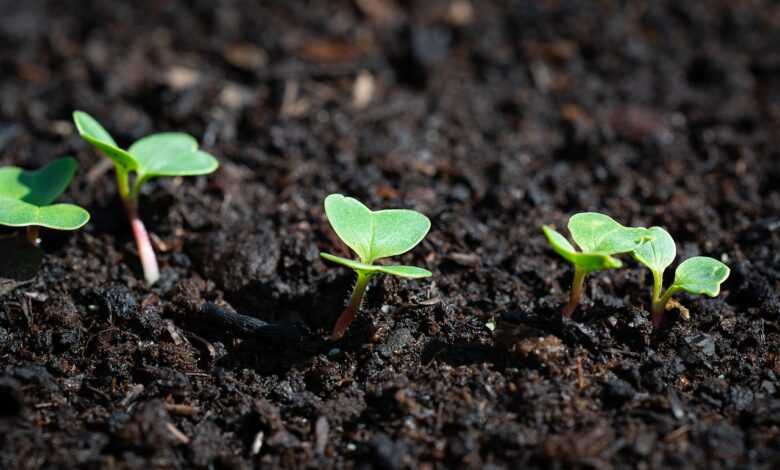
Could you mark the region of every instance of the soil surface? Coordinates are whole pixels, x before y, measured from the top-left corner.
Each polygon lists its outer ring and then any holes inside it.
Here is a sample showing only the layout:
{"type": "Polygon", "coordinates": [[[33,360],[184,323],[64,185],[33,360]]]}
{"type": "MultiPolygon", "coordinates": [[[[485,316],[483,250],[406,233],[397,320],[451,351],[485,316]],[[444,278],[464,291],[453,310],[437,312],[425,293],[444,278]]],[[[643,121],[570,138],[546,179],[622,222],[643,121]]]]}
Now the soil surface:
{"type": "Polygon", "coordinates": [[[6,277],[0,285],[0,468],[536,468],[777,468],[780,463],[780,163],[780,5],[771,1],[537,1],[433,0],[225,1],[0,1],[0,162],[33,168],[64,154],[77,156],[81,169],[63,200],[81,204],[93,214],[90,224],[76,233],[44,232],[41,270],[31,278],[20,265],[41,260],[7,230],[1,233],[6,277]],[[701,254],[724,260],[733,271],[717,299],[679,296],[691,320],[669,311],[666,330],[653,334],[647,309],[650,273],[626,258],[627,268],[589,276],[585,301],[572,320],[560,320],[573,270],[549,248],[539,228],[542,222],[564,227],[569,214],[587,210],[604,211],[625,224],[665,226],[677,241],[679,259],[701,254]],[[322,200],[334,191],[356,196],[372,207],[414,207],[433,220],[430,236],[400,260],[435,272],[428,280],[375,279],[360,315],[341,342],[325,340],[351,289],[353,273],[319,259],[319,250],[349,257],[323,215],[322,200]],[[158,180],[145,186],[140,209],[158,249],[163,278],[154,288],[145,288],[110,166],[77,136],[69,117],[73,109],[84,109],[100,119],[123,146],[150,132],[177,129],[194,134],[222,163],[210,177],[158,180]],[[219,320],[235,312],[278,325],[262,334],[219,320]]]}

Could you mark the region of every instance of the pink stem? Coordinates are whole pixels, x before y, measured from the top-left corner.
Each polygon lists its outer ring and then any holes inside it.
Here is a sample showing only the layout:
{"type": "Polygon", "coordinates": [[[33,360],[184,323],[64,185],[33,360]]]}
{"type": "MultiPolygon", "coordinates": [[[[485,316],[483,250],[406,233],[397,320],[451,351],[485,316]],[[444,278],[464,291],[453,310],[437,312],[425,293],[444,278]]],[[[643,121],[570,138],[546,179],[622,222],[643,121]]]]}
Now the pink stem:
{"type": "Polygon", "coordinates": [[[138,216],[137,210],[132,202],[125,203],[129,220],[134,237],[144,273],[145,279],[148,285],[153,285],[160,278],[158,263],[147,231],[143,223],[138,216]]]}

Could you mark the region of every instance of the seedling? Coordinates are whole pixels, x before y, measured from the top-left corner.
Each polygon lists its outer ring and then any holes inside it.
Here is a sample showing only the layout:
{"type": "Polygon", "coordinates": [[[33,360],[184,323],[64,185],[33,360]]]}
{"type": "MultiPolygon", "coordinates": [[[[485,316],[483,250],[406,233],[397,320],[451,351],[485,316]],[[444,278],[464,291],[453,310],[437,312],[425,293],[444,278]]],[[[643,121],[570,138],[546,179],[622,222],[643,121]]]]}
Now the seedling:
{"type": "Polygon", "coordinates": [[[91,144],[114,163],[117,180],[118,191],[126,209],[138,250],[147,284],[152,285],[159,279],[159,270],[157,260],[147,230],[138,215],[138,198],[142,185],[152,178],[171,176],[191,176],[211,173],[217,169],[218,163],[214,157],[198,149],[198,141],[186,133],[169,132],[153,134],[136,141],[126,150],[121,149],[109,133],[92,116],[80,111],[75,111],[73,115],[75,124],[82,138],[91,144]],[[131,184],[130,173],[135,173],[131,184]]]}
{"type": "Polygon", "coordinates": [[[71,204],[52,204],[65,190],[72,180],[77,167],[77,161],[69,156],[52,161],[42,168],[34,171],[27,171],[14,166],[0,168],[0,225],[15,227],[27,227],[27,239],[36,247],[39,243],[39,227],[61,230],[75,230],[86,224],[90,217],[89,213],[81,207],[71,204]]]}
{"type": "Polygon", "coordinates": [[[358,313],[364,293],[371,278],[377,275],[385,274],[414,279],[432,276],[430,271],[418,267],[398,265],[373,265],[376,260],[402,254],[412,249],[424,238],[431,226],[430,219],[414,210],[396,209],[372,211],[356,199],[338,194],[331,194],[324,200],[325,212],[332,227],[341,240],[358,255],[359,261],[324,253],[319,254],[324,258],[357,271],[357,280],[348,304],[336,323],[331,335],[331,341],[341,338],[358,313]]]}
{"type": "Polygon", "coordinates": [[[683,291],[693,294],[703,294],[713,297],[718,296],[720,289],[720,284],[728,277],[730,270],[725,264],[712,258],[698,256],[687,259],[678,266],[675,272],[675,278],[671,286],[663,293],[663,275],[665,270],[674,260],[676,256],[676,249],[675,242],[667,231],[660,227],[651,227],[648,231],[648,241],[633,251],[635,259],[646,266],[652,273],[654,281],[652,295],[652,321],[656,330],[662,326],[664,314],[674,294],[683,291]]]}
{"type": "Polygon", "coordinates": [[[575,242],[582,251],[578,252],[563,235],[548,226],[543,226],[542,229],[554,251],[574,265],[574,276],[568,304],[564,307],[562,314],[567,317],[571,316],[579,304],[581,297],[585,278],[589,274],[596,271],[621,267],[623,263],[612,255],[630,252],[634,250],[643,242],[646,229],[625,227],[606,215],[598,213],[588,212],[576,214],[569,219],[568,228],[575,242]]]}

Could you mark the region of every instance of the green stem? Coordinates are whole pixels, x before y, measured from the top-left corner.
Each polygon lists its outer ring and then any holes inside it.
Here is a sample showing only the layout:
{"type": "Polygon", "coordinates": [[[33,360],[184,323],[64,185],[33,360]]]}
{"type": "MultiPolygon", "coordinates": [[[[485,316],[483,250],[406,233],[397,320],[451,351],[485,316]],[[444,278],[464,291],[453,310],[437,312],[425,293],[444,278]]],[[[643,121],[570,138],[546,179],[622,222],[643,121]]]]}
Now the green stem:
{"type": "Polygon", "coordinates": [[[129,194],[130,198],[134,200],[137,200],[140,193],[140,188],[148,179],[146,176],[136,175],[136,177],[129,194]]]}
{"type": "Polygon", "coordinates": [[[357,315],[359,311],[365,291],[372,275],[364,272],[358,271],[358,276],[349,303],[338,319],[331,334],[330,339],[333,341],[340,339],[357,315]]]}
{"type": "Polygon", "coordinates": [[[131,196],[129,186],[129,175],[128,171],[120,170],[117,166],[116,171],[117,185],[119,194],[122,200],[127,204],[126,200],[127,201],[131,199],[131,196]]]}
{"type": "Polygon", "coordinates": [[[663,289],[663,272],[652,271],[654,284],[653,285],[652,299],[653,305],[660,301],[662,289],[663,289]]]}
{"type": "Polygon", "coordinates": [[[665,308],[667,304],[674,294],[680,291],[680,289],[673,285],[668,288],[665,293],[656,300],[654,298],[652,309],[652,314],[651,318],[653,323],[654,329],[659,329],[663,324],[665,308]]]}
{"type": "Polygon", "coordinates": [[[570,318],[579,304],[581,299],[585,278],[588,273],[586,270],[575,266],[575,270],[571,290],[569,303],[564,308],[562,312],[563,316],[570,318]]]}

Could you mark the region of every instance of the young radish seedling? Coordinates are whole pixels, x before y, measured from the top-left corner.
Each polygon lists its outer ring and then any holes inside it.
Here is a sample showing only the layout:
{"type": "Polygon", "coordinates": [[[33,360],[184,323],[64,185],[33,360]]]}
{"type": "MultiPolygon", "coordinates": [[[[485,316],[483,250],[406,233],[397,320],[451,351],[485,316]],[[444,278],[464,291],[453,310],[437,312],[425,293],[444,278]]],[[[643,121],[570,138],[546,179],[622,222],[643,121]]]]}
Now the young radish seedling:
{"type": "Polygon", "coordinates": [[[109,133],[92,116],[80,111],[75,111],[72,117],[82,138],[91,144],[114,163],[119,194],[124,204],[133,232],[147,284],[152,285],[159,279],[159,270],[156,257],[146,229],[138,214],[138,198],[142,185],[152,178],[171,176],[191,176],[211,173],[217,169],[218,163],[214,157],[198,149],[198,141],[188,134],[171,132],[152,134],[137,141],[126,150],[121,149],[109,133]],[[135,175],[131,186],[130,175],[134,171],[135,175]]]}
{"type": "Polygon", "coordinates": [[[663,274],[666,268],[674,261],[676,254],[676,248],[675,243],[670,234],[661,227],[651,227],[648,231],[648,241],[634,250],[633,254],[636,260],[645,265],[652,273],[654,281],[652,295],[652,321],[655,329],[659,329],[662,325],[665,311],[670,300],[674,294],[683,291],[693,294],[705,294],[711,297],[718,296],[720,289],[720,284],[728,277],[730,270],[725,264],[712,258],[698,256],[687,259],[678,266],[675,272],[675,278],[671,286],[663,293],[663,274]]]}
{"type": "Polygon", "coordinates": [[[319,254],[324,258],[357,271],[357,280],[348,305],[337,321],[331,335],[331,341],[341,338],[358,313],[366,287],[373,276],[385,274],[414,279],[432,276],[431,272],[418,267],[397,265],[373,265],[379,259],[402,254],[412,249],[424,238],[431,226],[430,220],[425,216],[413,210],[396,209],[372,211],[356,199],[338,194],[331,194],[324,200],[325,212],[332,227],[341,240],[358,255],[359,261],[324,253],[319,254]]]}
{"type": "Polygon", "coordinates": [[[65,190],[70,183],[77,168],[77,161],[70,157],[62,157],[35,171],[28,171],[12,166],[0,168],[0,225],[15,227],[27,227],[27,239],[36,247],[39,243],[39,227],[61,230],[75,230],[86,224],[90,217],[89,213],[81,207],[71,204],[52,204],[65,190]]]}
{"type": "Polygon", "coordinates": [[[564,308],[561,314],[570,318],[580,302],[585,278],[588,274],[596,271],[622,267],[622,262],[611,255],[632,252],[644,241],[646,229],[642,228],[629,228],[623,226],[608,216],[598,213],[588,212],[576,214],[569,219],[568,228],[575,242],[582,251],[578,252],[563,235],[548,226],[542,228],[552,248],[561,256],[574,265],[574,274],[569,303],[564,308]]]}

